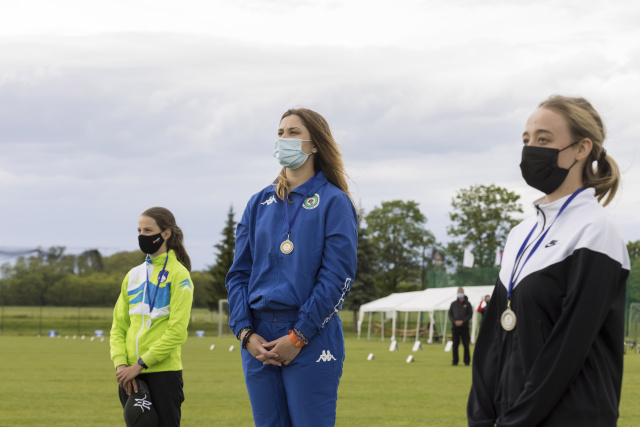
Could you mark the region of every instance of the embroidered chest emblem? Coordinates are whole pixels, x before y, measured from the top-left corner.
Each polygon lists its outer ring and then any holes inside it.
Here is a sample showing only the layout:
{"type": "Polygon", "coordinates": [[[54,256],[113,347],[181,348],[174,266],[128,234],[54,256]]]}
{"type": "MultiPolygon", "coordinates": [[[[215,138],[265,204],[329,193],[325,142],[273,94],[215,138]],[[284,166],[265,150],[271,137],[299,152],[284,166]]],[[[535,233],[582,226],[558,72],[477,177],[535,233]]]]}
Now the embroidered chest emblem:
{"type": "Polygon", "coordinates": [[[320,199],[318,194],[317,193],[313,195],[306,198],[303,204],[304,208],[309,210],[311,209],[315,209],[319,204],[320,199]]]}

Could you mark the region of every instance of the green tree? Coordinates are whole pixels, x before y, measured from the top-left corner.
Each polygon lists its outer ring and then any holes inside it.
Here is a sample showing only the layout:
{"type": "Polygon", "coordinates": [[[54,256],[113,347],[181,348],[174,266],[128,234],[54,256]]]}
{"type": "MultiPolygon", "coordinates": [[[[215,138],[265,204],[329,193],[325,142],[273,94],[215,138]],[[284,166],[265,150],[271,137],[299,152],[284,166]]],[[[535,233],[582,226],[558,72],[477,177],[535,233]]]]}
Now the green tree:
{"type": "Polygon", "coordinates": [[[627,244],[627,251],[628,249],[630,259],[635,259],[640,258],[640,240],[635,240],[637,241],[629,241],[627,244]]]}
{"type": "Polygon", "coordinates": [[[223,239],[214,246],[217,252],[215,264],[210,267],[209,271],[211,278],[208,289],[209,301],[209,307],[211,311],[217,308],[219,300],[227,298],[227,293],[225,285],[225,278],[232,265],[235,251],[235,235],[236,223],[234,219],[234,212],[231,205],[228,214],[226,224],[222,232],[223,239]]]}
{"type": "Polygon", "coordinates": [[[463,249],[467,248],[473,252],[475,259],[474,265],[481,267],[492,267],[494,264],[496,249],[503,245],[511,228],[520,221],[513,218],[512,214],[524,212],[518,200],[520,196],[504,188],[492,184],[488,186],[478,185],[459,190],[452,200],[453,211],[449,215],[452,225],[447,228],[448,235],[455,239],[448,245],[448,254],[461,262],[463,249]]]}
{"type": "Polygon", "coordinates": [[[143,264],[146,255],[141,250],[136,250],[132,251],[122,251],[102,259],[103,271],[120,278],[121,283],[125,276],[133,267],[143,264]]]}
{"type": "Polygon", "coordinates": [[[353,310],[353,324],[354,332],[356,332],[357,324],[358,310],[361,305],[376,299],[377,295],[377,291],[375,283],[375,269],[377,264],[376,248],[372,243],[368,235],[368,230],[362,226],[362,220],[358,224],[357,268],[355,277],[349,294],[344,303],[344,307],[349,310],[353,310]]]}
{"type": "Polygon", "coordinates": [[[396,200],[382,203],[381,207],[376,207],[366,217],[367,226],[371,237],[371,241],[379,254],[378,259],[379,270],[376,276],[376,286],[382,296],[398,291],[400,286],[403,290],[419,289],[421,285],[422,270],[425,253],[431,253],[423,248],[430,248],[435,242],[433,235],[423,227],[428,219],[420,212],[417,202],[396,200]]]}
{"type": "Polygon", "coordinates": [[[207,271],[190,271],[191,278],[194,285],[193,302],[193,308],[209,308],[209,297],[208,292],[209,286],[212,280],[211,274],[207,271]]]}

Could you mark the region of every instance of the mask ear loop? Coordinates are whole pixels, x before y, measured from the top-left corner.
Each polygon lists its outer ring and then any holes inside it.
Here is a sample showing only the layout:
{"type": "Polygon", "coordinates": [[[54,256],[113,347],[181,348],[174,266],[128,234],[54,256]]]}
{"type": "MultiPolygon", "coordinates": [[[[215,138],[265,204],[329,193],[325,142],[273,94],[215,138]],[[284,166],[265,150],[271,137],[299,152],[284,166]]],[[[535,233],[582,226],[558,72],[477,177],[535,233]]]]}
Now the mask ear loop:
{"type": "MultiPolygon", "coordinates": [[[[581,141],[575,141],[566,147],[558,151],[558,153],[562,152],[563,151],[580,142],[581,141]]],[[[568,168],[567,169],[567,170],[571,170],[571,168],[578,162],[577,158],[572,165],[568,168]]],[[[556,161],[557,163],[557,160],[556,161]]]]}

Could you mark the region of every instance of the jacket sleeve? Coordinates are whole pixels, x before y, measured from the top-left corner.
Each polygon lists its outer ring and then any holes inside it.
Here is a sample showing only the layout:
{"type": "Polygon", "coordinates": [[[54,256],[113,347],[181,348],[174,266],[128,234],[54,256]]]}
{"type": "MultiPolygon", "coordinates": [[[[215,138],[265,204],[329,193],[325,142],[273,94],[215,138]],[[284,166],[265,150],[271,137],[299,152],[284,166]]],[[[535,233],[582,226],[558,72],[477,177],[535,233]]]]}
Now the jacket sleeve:
{"type": "Polygon", "coordinates": [[[467,301],[467,306],[465,310],[465,316],[463,319],[463,323],[468,324],[468,323],[471,318],[473,314],[473,310],[470,301],[467,301]]]}
{"type": "Polygon", "coordinates": [[[472,384],[467,406],[468,427],[494,427],[497,414],[494,404],[494,399],[498,374],[499,341],[500,337],[499,331],[500,325],[498,307],[506,307],[506,297],[504,305],[500,305],[500,292],[504,288],[499,280],[494,289],[491,299],[493,303],[487,306],[482,326],[480,330],[473,355],[472,372],[472,384]]]}
{"type": "Polygon", "coordinates": [[[129,277],[129,272],[125,277],[121,287],[121,292],[116,303],[113,314],[112,327],[110,333],[110,349],[111,359],[116,367],[120,365],[127,365],[126,337],[127,331],[130,325],[129,312],[129,307],[127,295],[127,289],[129,277]]]}
{"type": "Polygon", "coordinates": [[[498,426],[503,427],[537,425],[547,417],[562,397],[571,382],[579,372],[589,353],[591,347],[606,318],[613,310],[623,313],[626,281],[628,270],[624,270],[620,264],[607,255],[584,248],[574,252],[572,256],[571,267],[567,275],[567,292],[562,304],[563,310],[528,375],[526,380],[524,389],[513,406],[506,411],[497,421],[498,426]]]}
{"type": "Polygon", "coordinates": [[[448,316],[452,326],[453,326],[455,321],[453,313],[453,304],[454,304],[453,302],[450,306],[448,313],[448,316]]]}
{"type": "Polygon", "coordinates": [[[193,284],[189,273],[186,269],[177,273],[171,285],[170,313],[167,327],[162,335],[149,349],[146,353],[140,356],[146,365],[150,367],[165,359],[175,348],[181,346],[187,339],[187,329],[190,318],[193,296],[193,284]]]}
{"type": "Polygon", "coordinates": [[[251,209],[251,200],[250,200],[236,229],[236,235],[234,261],[226,277],[226,288],[228,293],[229,321],[229,325],[235,336],[245,327],[253,327],[253,322],[249,308],[248,293],[248,286],[253,264],[252,252],[250,243],[251,209]]]}
{"type": "Polygon", "coordinates": [[[342,303],[349,292],[355,275],[357,262],[357,214],[348,196],[343,193],[337,197],[329,208],[326,220],[323,253],[314,288],[310,297],[302,306],[299,311],[298,321],[295,326],[310,341],[342,307],[342,303]]]}

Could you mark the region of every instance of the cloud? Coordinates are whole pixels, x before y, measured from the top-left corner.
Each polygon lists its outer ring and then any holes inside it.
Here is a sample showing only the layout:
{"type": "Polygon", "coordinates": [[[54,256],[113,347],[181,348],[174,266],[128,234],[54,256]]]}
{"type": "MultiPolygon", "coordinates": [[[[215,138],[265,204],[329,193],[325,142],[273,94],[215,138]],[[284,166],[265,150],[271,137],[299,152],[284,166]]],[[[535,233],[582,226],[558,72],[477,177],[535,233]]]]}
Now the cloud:
{"type": "MultiPolygon", "coordinates": [[[[635,215],[640,205],[632,184],[640,181],[636,144],[640,128],[636,88],[640,86],[640,38],[631,13],[618,4],[599,11],[597,0],[552,9],[548,1],[516,8],[500,1],[481,3],[462,1],[426,7],[426,3],[409,2],[405,9],[391,7],[385,2],[283,2],[224,4],[219,14],[196,13],[204,3],[189,2],[179,11],[158,7],[144,23],[127,18],[92,25],[100,13],[115,17],[122,2],[94,9],[67,1],[61,4],[80,7],[77,13],[91,19],[69,25],[67,36],[43,21],[28,22],[23,30],[0,26],[0,150],[0,191],[10,210],[6,213],[8,246],[62,244],[75,247],[135,248],[135,226],[139,213],[154,204],[170,207],[183,227],[197,269],[209,262],[231,203],[239,217],[249,197],[273,180],[279,167],[271,156],[279,118],[289,107],[306,106],[324,114],[341,146],[356,196],[368,211],[383,200],[408,199],[419,201],[437,238],[445,241],[451,199],[457,189],[474,184],[499,184],[520,193],[526,205],[538,195],[524,186],[518,168],[523,124],[536,105],[551,93],[584,95],[601,111],[609,129],[608,150],[619,162],[625,176],[620,198],[609,209],[621,223],[626,240],[638,239],[635,215]],[[19,232],[22,224],[37,224],[37,232],[19,232]],[[187,21],[200,14],[188,28],[187,21]]],[[[127,2],[135,13],[143,2],[127,2]]],[[[19,12],[36,4],[12,7],[19,12]]]]}

